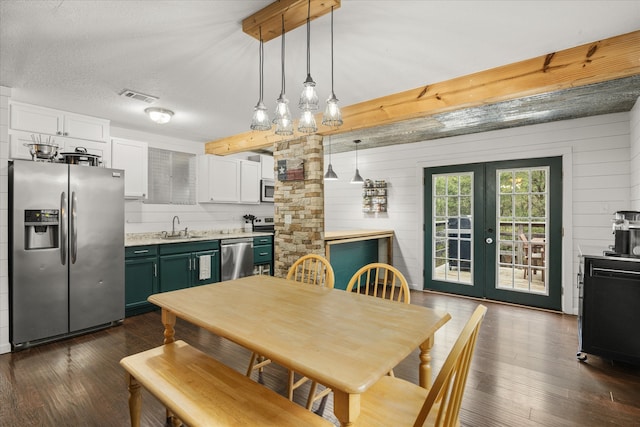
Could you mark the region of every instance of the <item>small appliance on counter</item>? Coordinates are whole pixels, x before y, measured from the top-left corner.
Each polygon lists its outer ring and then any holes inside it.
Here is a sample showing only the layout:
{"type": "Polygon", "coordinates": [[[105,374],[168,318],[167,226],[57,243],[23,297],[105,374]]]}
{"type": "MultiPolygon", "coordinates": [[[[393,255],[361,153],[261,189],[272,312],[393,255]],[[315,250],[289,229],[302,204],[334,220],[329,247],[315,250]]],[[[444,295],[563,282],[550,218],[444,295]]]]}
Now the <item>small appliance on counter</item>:
{"type": "Polygon", "coordinates": [[[618,211],[614,213],[613,226],[614,241],[613,252],[608,255],[628,256],[628,255],[640,257],[640,211],[618,211]]]}

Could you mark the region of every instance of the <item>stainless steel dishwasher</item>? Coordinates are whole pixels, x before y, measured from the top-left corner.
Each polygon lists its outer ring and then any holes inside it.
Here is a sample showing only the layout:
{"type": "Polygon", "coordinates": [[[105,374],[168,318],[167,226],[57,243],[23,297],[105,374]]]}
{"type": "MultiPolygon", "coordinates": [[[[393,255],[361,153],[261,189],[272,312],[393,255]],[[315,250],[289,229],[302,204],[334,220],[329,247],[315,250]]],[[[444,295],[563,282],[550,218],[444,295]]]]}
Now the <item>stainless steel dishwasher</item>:
{"type": "Polygon", "coordinates": [[[253,273],[253,238],[237,238],[233,239],[221,240],[221,280],[224,281],[252,275],[253,273]]]}

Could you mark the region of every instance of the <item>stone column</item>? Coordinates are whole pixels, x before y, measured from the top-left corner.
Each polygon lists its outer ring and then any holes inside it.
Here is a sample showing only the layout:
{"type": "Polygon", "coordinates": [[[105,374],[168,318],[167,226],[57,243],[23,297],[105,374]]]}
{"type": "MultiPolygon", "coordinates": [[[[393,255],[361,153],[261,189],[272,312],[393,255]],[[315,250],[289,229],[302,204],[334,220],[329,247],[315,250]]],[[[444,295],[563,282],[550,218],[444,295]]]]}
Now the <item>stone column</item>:
{"type": "Polygon", "coordinates": [[[284,180],[276,179],[274,200],[275,204],[274,275],[280,277],[286,277],[289,267],[300,257],[310,253],[324,255],[324,197],[323,164],[324,159],[322,137],[317,135],[313,135],[295,140],[277,143],[274,153],[274,160],[277,166],[279,160],[302,160],[304,164],[304,180],[284,180]]]}

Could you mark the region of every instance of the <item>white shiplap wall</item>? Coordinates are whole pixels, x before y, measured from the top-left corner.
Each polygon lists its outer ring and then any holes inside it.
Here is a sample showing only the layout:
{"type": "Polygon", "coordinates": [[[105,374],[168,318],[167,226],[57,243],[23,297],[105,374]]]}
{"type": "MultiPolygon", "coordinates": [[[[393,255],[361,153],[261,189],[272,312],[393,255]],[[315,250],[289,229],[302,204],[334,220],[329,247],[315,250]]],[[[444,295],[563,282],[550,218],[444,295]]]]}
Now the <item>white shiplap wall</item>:
{"type": "Polygon", "coordinates": [[[8,133],[9,113],[8,101],[11,95],[11,89],[0,85],[0,354],[5,353],[10,351],[9,337],[9,301],[8,262],[8,167],[9,137],[8,133]]]}
{"type": "Polygon", "coordinates": [[[425,167],[536,157],[563,156],[563,202],[565,235],[563,249],[563,310],[568,313],[577,313],[577,298],[575,280],[579,244],[605,247],[613,243],[611,228],[612,212],[630,208],[630,113],[620,113],[608,115],[529,126],[402,145],[365,150],[359,150],[359,167],[362,177],[375,180],[384,178],[388,183],[388,212],[376,215],[361,213],[361,186],[348,183],[355,172],[355,152],[334,154],[331,161],[340,180],[325,183],[325,230],[372,229],[393,229],[396,234],[393,263],[401,269],[413,287],[420,290],[423,286],[423,197],[422,174],[425,167]]]}
{"type": "MultiPolygon", "coordinates": [[[[165,231],[171,231],[173,215],[179,215],[180,225],[176,224],[176,229],[183,229],[187,227],[191,230],[227,230],[242,229],[244,221],[242,217],[246,214],[266,216],[274,214],[274,203],[248,204],[207,204],[185,205],[153,204],[145,204],[138,200],[125,200],[125,233],[141,233],[165,231]]],[[[168,150],[185,152],[200,155],[204,153],[204,145],[192,141],[184,140],[122,128],[111,127],[111,137],[147,142],[150,147],[168,150]]],[[[246,158],[247,154],[235,156],[241,158],[246,158]]]]}
{"type": "Polygon", "coordinates": [[[640,99],[639,99],[630,113],[630,129],[631,151],[630,161],[631,175],[631,208],[634,210],[640,210],[640,99]]]}

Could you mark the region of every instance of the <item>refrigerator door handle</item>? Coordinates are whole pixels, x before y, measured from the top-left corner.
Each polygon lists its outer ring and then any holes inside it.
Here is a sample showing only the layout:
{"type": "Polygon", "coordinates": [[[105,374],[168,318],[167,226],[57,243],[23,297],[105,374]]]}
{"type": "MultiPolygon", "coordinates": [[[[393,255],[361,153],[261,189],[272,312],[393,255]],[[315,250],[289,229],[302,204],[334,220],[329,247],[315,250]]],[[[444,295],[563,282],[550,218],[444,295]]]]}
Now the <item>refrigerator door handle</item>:
{"type": "Polygon", "coordinates": [[[66,192],[62,192],[60,200],[60,232],[61,236],[60,249],[61,264],[66,265],[67,253],[67,199],[66,192]]]}
{"type": "Polygon", "coordinates": [[[71,236],[70,248],[71,254],[71,263],[75,264],[77,257],[77,196],[74,190],[71,197],[71,212],[70,216],[71,236]]]}

